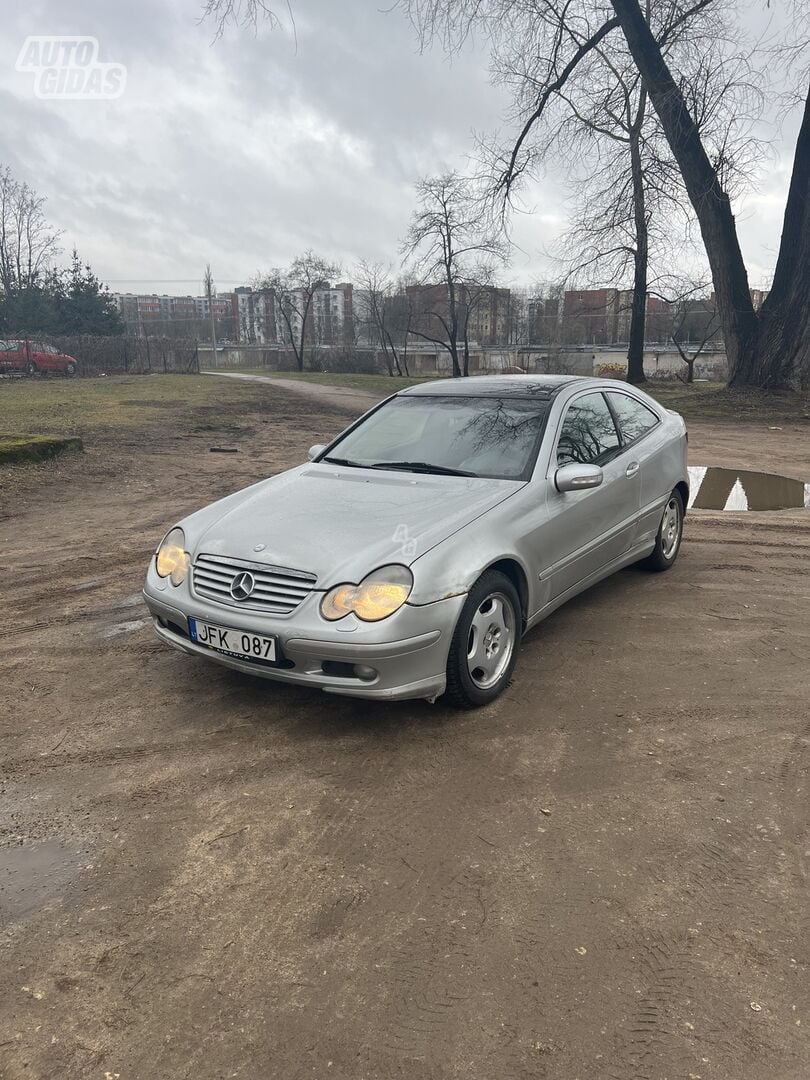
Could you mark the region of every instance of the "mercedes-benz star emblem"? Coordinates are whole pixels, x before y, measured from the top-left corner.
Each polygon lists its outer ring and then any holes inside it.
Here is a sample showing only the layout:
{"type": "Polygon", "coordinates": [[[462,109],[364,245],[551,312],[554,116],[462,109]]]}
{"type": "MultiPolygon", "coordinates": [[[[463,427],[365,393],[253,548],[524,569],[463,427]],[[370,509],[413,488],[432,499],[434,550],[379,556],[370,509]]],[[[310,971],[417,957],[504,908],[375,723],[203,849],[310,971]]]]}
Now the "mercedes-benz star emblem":
{"type": "Polygon", "coordinates": [[[240,601],[247,599],[253,592],[255,585],[255,580],[253,576],[250,572],[244,571],[235,575],[230,587],[230,594],[235,600],[240,601]]]}

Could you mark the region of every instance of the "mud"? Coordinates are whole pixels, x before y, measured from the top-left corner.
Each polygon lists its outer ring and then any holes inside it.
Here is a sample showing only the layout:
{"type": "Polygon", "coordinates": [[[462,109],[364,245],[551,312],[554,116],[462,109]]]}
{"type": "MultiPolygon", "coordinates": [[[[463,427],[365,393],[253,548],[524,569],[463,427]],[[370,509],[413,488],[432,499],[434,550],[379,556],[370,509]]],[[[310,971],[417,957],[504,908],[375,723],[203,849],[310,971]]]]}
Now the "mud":
{"type": "MultiPolygon", "coordinates": [[[[802,1080],[810,1073],[807,880],[810,755],[810,533],[804,509],[761,513],[690,512],[679,563],[668,575],[626,570],[561,610],[526,639],[512,685],[497,703],[471,714],[419,703],[363,704],[263,682],[163,648],[144,624],[137,597],[148,555],[165,527],[198,505],[304,458],[308,446],[335,433],[352,414],[344,401],[257,385],[254,410],[179,417],[162,409],[147,437],[88,442],[84,456],[17,469],[3,478],[0,780],[0,1077],[75,1078],[463,1080],[802,1080]],[[208,445],[239,446],[238,455],[209,454],[208,445]]],[[[738,427],[692,424],[689,445],[695,462],[810,477],[808,426],[738,427]]]]}

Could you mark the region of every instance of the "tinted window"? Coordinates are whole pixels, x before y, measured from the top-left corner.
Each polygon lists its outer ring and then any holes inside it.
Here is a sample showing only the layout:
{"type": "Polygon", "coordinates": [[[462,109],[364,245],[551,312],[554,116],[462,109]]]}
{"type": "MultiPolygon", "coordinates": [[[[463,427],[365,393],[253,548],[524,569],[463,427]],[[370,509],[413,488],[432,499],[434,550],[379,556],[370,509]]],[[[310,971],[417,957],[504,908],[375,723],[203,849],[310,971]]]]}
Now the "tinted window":
{"type": "Polygon", "coordinates": [[[616,393],[609,393],[609,400],[617,415],[620,429],[625,443],[634,441],[653,428],[659,421],[654,412],[640,402],[624,394],[616,393]]]}
{"type": "Polygon", "coordinates": [[[525,479],[530,475],[545,425],[549,405],[548,400],[511,397],[439,396],[415,395],[392,398],[332,447],[327,458],[347,459],[364,467],[394,463],[420,462],[497,479],[525,479]]]}
{"type": "Polygon", "coordinates": [[[592,393],[576,400],[567,411],[558,442],[557,459],[558,465],[573,463],[602,464],[615,454],[619,448],[619,440],[613,417],[602,394],[592,393]]]}

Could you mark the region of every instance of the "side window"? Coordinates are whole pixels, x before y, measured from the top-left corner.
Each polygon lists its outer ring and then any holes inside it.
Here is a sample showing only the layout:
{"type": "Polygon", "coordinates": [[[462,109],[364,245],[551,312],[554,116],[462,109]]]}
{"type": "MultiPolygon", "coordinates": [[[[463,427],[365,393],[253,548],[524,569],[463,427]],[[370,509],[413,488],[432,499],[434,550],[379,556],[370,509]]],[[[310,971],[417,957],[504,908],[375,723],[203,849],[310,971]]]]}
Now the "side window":
{"type": "Polygon", "coordinates": [[[623,440],[625,444],[635,441],[658,424],[659,420],[653,411],[640,402],[624,394],[618,393],[608,393],[610,403],[616,413],[623,440]]]}
{"type": "Polygon", "coordinates": [[[597,392],[580,397],[569,407],[564,420],[557,447],[557,464],[561,465],[573,463],[592,464],[603,464],[616,454],[620,448],[619,439],[613,417],[601,392],[597,392]]]}

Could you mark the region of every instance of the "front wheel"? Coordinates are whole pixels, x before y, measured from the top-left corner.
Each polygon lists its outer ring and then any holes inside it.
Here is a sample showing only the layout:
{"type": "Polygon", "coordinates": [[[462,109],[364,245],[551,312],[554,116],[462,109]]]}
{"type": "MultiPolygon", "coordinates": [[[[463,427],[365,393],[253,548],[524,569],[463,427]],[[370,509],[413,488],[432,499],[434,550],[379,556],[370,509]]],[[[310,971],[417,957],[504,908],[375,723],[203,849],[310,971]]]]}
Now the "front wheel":
{"type": "Polygon", "coordinates": [[[521,630],[521,605],[515,586],[505,575],[497,571],[487,571],[477,581],[468,595],[455,629],[448,656],[446,700],[455,706],[468,709],[481,706],[495,699],[507,686],[516,662],[521,630]]]}
{"type": "Polygon", "coordinates": [[[651,555],[641,561],[640,565],[648,569],[659,572],[667,570],[675,563],[680,547],[683,529],[684,511],[683,499],[679,491],[674,490],[667,501],[656,537],[656,545],[651,555]]]}
{"type": "Polygon", "coordinates": [[[37,375],[38,371],[36,366],[33,361],[29,361],[26,366],[26,370],[29,376],[37,375]]]}
{"type": "Polygon", "coordinates": [[[76,371],[76,365],[72,363],[68,363],[65,368],[65,372],[66,376],[71,377],[75,375],[76,371]]]}

